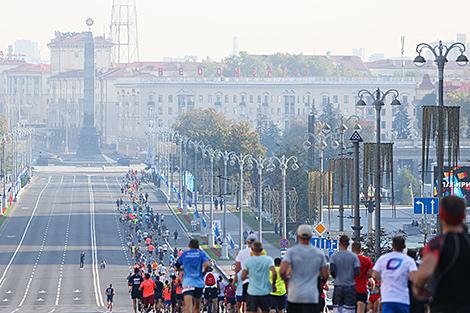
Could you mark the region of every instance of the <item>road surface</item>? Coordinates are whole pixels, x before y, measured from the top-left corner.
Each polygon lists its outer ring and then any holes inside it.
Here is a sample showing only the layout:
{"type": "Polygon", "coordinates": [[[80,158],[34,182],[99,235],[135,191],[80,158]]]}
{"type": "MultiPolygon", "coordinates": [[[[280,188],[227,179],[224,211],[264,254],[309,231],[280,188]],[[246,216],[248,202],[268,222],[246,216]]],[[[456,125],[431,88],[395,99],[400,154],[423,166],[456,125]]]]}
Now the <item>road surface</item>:
{"type": "MultiPolygon", "coordinates": [[[[0,227],[0,312],[38,312],[106,312],[104,291],[109,283],[113,283],[116,293],[115,297],[114,312],[130,312],[130,303],[126,280],[132,261],[125,242],[124,233],[115,210],[115,200],[120,197],[120,182],[122,174],[115,173],[85,172],[76,171],[60,173],[37,172],[34,181],[22,194],[13,212],[0,227]],[[84,270],[79,268],[79,258],[82,251],[86,253],[84,270]],[[106,269],[100,269],[99,262],[104,259],[107,264],[106,269]]],[[[155,210],[165,213],[165,222],[173,234],[175,227],[182,236],[183,232],[165,205],[156,203],[156,198],[150,198],[155,210]]],[[[176,246],[187,245],[187,237],[183,236],[176,246]]]]}

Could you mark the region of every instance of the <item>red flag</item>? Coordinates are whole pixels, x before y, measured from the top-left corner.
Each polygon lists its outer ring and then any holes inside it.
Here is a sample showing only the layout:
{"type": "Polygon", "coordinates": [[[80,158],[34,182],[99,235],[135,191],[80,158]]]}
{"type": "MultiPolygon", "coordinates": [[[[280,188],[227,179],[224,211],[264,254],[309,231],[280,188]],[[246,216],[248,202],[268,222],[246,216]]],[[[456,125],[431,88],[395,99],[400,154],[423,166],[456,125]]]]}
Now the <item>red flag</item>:
{"type": "Polygon", "coordinates": [[[184,74],[183,68],[179,68],[179,75],[181,76],[185,75],[184,74]]]}
{"type": "Polygon", "coordinates": [[[219,66],[216,71],[217,76],[220,76],[218,77],[222,76],[222,70],[219,66]]]}
{"type": "Polygon", "coordinates": [[[163,68],[158,68],[158,76],[163,76],[163,68]]]}
{"type": "Polygon", "coordinates": [[[199,76],[203,76],[203,68],[202,67],[198,67],[198,74],[199,76]]]}
{"type": "Polygon", "coordinates": [[[252,76],[255,77],[257,76],[257,71],[256,67],[253,67],[252,70],[252,76]]]}
{"type": "Polygon", "coordinates": [[[234,73],[235,71],[235,76],[238,77],[240,77],[241,71],[240,73],[240,68],[238,67],[236,67],[234,73]]]}

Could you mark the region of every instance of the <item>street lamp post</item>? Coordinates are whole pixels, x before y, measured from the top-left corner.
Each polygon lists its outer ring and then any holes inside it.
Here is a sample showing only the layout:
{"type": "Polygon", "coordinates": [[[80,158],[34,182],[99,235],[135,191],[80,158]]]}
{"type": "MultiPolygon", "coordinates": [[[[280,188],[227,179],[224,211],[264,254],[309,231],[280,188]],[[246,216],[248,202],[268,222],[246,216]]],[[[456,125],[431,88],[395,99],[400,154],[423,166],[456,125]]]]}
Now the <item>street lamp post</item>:
{"type": "Polygon", "coordinates": [[[426,59],[421,55],[422,51],[426,49],[432,52],[434,57],[434,61],[437,65],[438,71],[438,111],[437,142],[436,152],[437,166],[437,197],[442,198],[443,193],[442,188],[444,172],[444,131],[445,133],[444,124],[444,69],[447,62],[448,62],[447,57],[450,51],[456,49],[460,51],[460,55],[456,59],[456,64],[463,66],[468,63],[468,59],[464,53],[466,50],[466,45],[460,42],[456,42],[448,46],[439,41],[439,44],[434,46],[426,43],[419,43],[416,48],[417,55],[414,60],[415,65],[422,66],[426,63],[426,59]]]}
{"type": "MultiPolygon", "coordinates": [[[[339,188],[339,230],[340,232],[344,231],[344,161],[345,139],[345,133],[348,129],[346,123],[353,119],[359,120],[359,117],[356,115],[352,115],[348,117],[341,115],[340,119],[339,134],[340,159],[339,188]]],[[[356,130],[360,130],[360,126],[357,122],[354,128],[356,130]]]]}
{"type": "Polygon", "coordinates": [[[241,153],[237,154],[233,153],[234,154],[230,154],[230,166],[234,166],[237,162],[239,166],[240,176],[239,198],[240,221],[240,225],[239,230],[240,234],[239,243],[239,249],[242,249],[244,240],[243,235],[244,226],[243,223],[243,179],[244,166],[246,162],[252,158],[253,157],[249,154],[245,155],[241,153]]]}
{"type": "Polygon", "coordinates": [[[223,231],[222,257],[225,260],[229,259],[228,254],[227,230],[226,218],[227,212],[226,200],[225,198],[228,194],[228,163],[230,160],[230,156],[236,152],[230,151],[218,151],[218,157],[223,160],[224,168],[224,179],[223,177],[224,182],[223,189],[224,189],[223,194],[224,194],[223,201],[223,227],[222,225],[223,231]]]}
{"type": "Polygon", "coordinates": [[[273,160],[270,158],[264,158],[260,156],[257,158],[252,157],[248,162],[248,166],[251,167],[255,164],[257,169],[259,182],[258,191],[258,207],[259,227],[259,231],[258,229],[259,235],[259,240],[261,243],[262,239],[262,228],[263,230],[262,222],[262,218],[263,196],[263,169],[268,165],[273,163],[273,160]]]}
{"type": "Polygon", "coordinates": [[[203,150],[203,156],[204,158],[209,157],[210,165],[210,169],[209,192],[209,224],[208,241],[209,245],[213,245],[214,244],[213,223],[213,199],[214,179],[214,175],[213,171],[214,167],[214,159],[218,154],[218,150],[216,150],[209,146],[206,146],[203,150]]]}
{"type": "Polygon", "coordinates": [[[183,180],[184,182],[183,175],[183,155],[184,145],[187,140],[187,138],[183,135],[176,133],[175,136],[176,141],[179,146],[179,187],[178,185],[179,193],[179,206],[186,214],[186,205],[184,204],[183,195],[183,180]]]}
{"type": "Polygon", "coordinates": [[[282,239],[287,239],[288,236],[287,231],[287,211],[286,188],[286,181],[287,169],[290,161],[292,164],[291,166],[292,170],[297,170],[299,167],[297,163],[297,157],[293,156],[287,157],[283,155],[279,157],[274,156],[270,158],[271,160],[271,166],[274,166],[275,161],[279,163],[279,168],[281,169],[282,181],[282,224],[281,235],[282,239]]]}
{"type": "Polygon", "coordinates": [[[194,151],[194,185],[193,202],[196,209],[197,209],[198,198],[197,183],[198,168],[197,165],[197,155],[198,151],[202,151],[204,148],[204,144],[200,141],[192,140],[188,140],[188,145],[193,147],[194,151]]]}
{"type": "Polygon", "coordinates": [[[371,104],[375,107],[376,113],[376,149],[375,192],[375,248],[376,258],[380,255],[381,224],[381,160],[381,154],[380,150],[381,142],[381,108],[385,105],[384,101],[389,94],[394,98],[391,104],[392,106],[401,105],[400,101],[398,100],[399,92],[395,89],[390,89],[384,92],[377,88],[375,91],[371,92],[365,89],[361,89],[358,93],[359,99],[356,105],[359,106],[366,106],[366,102],[363,100],[364,94],[369,96],[375,101],[371,104]]]}
{"type": "Polygon", "coordinates": [[[331,127],[326,123],[319,122],[315,124],[315,133],[305,133],[305,140],[303,144],[304,149],[307,151],[313,147],[315,147],[319,152],[319,169],[320,173],[319,180],[320,193],[319,198],[319,215],[318,222],[323,222],[323,182],[324,160],[324,151],[328,145],[325,140],[329,136],[331,132],[331,127]]]}

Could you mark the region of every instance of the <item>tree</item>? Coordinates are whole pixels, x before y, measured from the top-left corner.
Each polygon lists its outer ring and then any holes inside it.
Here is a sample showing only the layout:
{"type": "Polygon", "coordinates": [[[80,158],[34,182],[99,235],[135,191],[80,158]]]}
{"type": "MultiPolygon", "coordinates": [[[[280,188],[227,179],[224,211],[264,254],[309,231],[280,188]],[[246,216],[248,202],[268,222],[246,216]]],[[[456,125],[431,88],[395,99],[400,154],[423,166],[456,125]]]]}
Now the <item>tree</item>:
{"type": "Polygon", "coordinates": [[[409,138],[411,134],[410,127],[410,119],[407,110],[407,105],[403,105],[399,107],[397,112],[393,119],[392,126],[393,129],[396,133],[396,138],[399,139],[407,139],[409,138]]]}
{"type": "Polygon", "coordinates": [[[400,168],[397,174],[396,183],[396,194],[395,192],[397,203],[410,205],[412,201],[412,194],[415,195],[419,194],[419,183],[418,179],[412,172],[412,171],[407,168],[400,168]]]}
{"type": "Polygon", "coordinates": [[[280,149],[281,139],[281,131],[278,125],[271,122],[267,128],[261,128],[260,138],[260,142],[266,149],[268,155],[272,154],[276,154],[279,153],[280,149]]]}
{"type": "Polygon", "coordinates": [[[466,91],[455,91],[451,92],[446,95],[446,101],[449,105],[456,106],[460,106],[460,118],[461,136],[465,138],[470,138],[470,133],[468,129],[470,122],[470,91],[464,90],[466,91]]]}

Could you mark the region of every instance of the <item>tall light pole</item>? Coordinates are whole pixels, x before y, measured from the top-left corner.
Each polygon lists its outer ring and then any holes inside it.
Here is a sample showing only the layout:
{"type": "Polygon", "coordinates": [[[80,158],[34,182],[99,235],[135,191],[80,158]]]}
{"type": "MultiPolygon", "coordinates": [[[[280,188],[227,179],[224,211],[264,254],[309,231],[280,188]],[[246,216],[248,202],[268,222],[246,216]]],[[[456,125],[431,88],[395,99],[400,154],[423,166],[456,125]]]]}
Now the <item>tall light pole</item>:
{"type": "Polygon", "coordinates": [[[225,260],[229,259],[228,254],[227,230],[226,218],[227,212],[226,200],[225,198],[228,194],[228,164],[231,155],[236,153],[232,151],[218,151],[218,157],[223,160],[224,168],[224,179],[223,177],[224,182],[223,189],[224,189],[223,194],[224,194],[223,201],[223,227],[222,225],[223,231],[222,257],[225,260]]]}
{"type": "Polygon", "coordinates": [[[259,241],[262,242],[262,229],[263,231],[262,221],[263,193],[263,169],[274,162],[271,158],[267,158],[260,156],[256,158],[252,157],[248,162],[248,169],[252,168],[255,163],[258,175],[259,182],[258,191],[258,210],[259,224],[259,228],[258,233],[259,241]]]}
{"type": "Polygon", "coordinates": [[[437,166],[437,196],[442,199],[443,193],[442,189],[444,174],[444,131],[445,133],[444,123],[444,69],[447,62],[448,62],[447,57],[452,50],[459,50],[460,54],[456,59],[456,64],[463,66],[468,63],[468,59],[464,53],[466,50],[466,45],[460,42],[456,42],[448,46],[439,41],[439,44],[434,46],[426,43],[419,43],[416,48],[417,55],[414,60],[415,65],[422,66],[426,63],[426,59],[421,55],[422,51],[426,49],[432,52],[434,57],[434,61],[437,65],[438,71],[438,113],[437,117],[438,121],[437,132],[436,152],[437,166]]]}
{"type": "Polygon", "coordinates": [[[209,146],[206,146],[203,150],[203,156],[204,158],[209,157],[210,164],[210,168],[209,193],[209,225],[208,240],[208,244],[212,246],[214,244],[213,227],[213,199],[214,179],[214,175],[213,171],[214,167],[214,158],[218,155],[218,151],[209,146]]]}
{"type": "Polygon", "coordinates": [[[287,157],[283,155],[279,157],[274,156],[270,158],[271,160],[271,166],[274,166],[274,163],[277,162],[281,171],[282,179],[282,224],[281,235],[282,239],[287,239],[288,236],[287,231],[287,210],[286,187],[286,180],[287,170],[290,162],[292,163],[291,168],[296,171],[299,167],[297,162],[297,157],[293,156],[287,157]]]}
{"type": "Polygon", "coordinates": [[[359,98],[358,102],[355,104],[358,106],[366,106],[367,104],[363,99],[364,95],[368,95],[374,100],[372,104],[375,108],[376,112],[376,141],[375,186],[375,249],[376,257],[380,256],[381,251],[380,247],[381,231],[381,151],[381,109],[385,104],[384,102],[390,94],[393,98],[391,105],[393,106],[402,105],[398,99],[399,93],[396,89],[390,89],[384,92],[378,88],[374,91],[369,91],[365,89],[359,90],[358,94],[359,98]]]}
{"type": "Polygon", "coordinates": [[[196,209],[197,209],[198,198],[197,189],[197,175],[198,170],[197,163],[197,155],[198,151],[202,151],[204,149],[204,145],[203,142],[195,140],[189,140],[188,142],[188,146],[192,146],[194,150],[194,185],[193,202],[196,209]]]}
{"type": "Polygon", "coordinates": [[[240,219],[240,225],[239,230],[240,234],[239,243],[239,249],[242,249],[244,241],[243,234],[244,227],[243,223],[243,178],[244,166],[246,162],[252,158],[251,154],[245,155],[241,153],[239,154],[230,154],[230,166],[234,166],[237,162],[239,166],[240,176],[239,197],[240,197],[239,201],[240,219]]]}
{"type": "MultiPolygon", "coordinates": [[[[344,171],[345,173],[344,166],[344,160],[345,140],[344,136],[348,128],[346,124],[353,119],[356,119],[356,123],[360,118],[356,115],[352,115],[348,117],[341,115],[340,120],[340,124],[338,129],[339,133],[340,162],[339,185],[339,230],[340,232],[344,231],[344,171]]],[[[357,122],[354,127],[354,130],[360,130],[361,128],[357,122]]]]}
{"type": "Polygon", "coordinates": [[[307,151],[314,147],[319,151],[320,170],[319,183],[320,190],[319,201],[319,215],[318,222],[323,222],[323,183],[324,161],[324,151],[328,145],[325,140],[331,133],[331,127],[326,123],[319,122],[315,124],[315,133],[305,133],[305,140],[303,144],[304,149],[307,151]]]}
{"type": "Polygon", "coordinates": [[[178,185],[179,191],[179,206],[186,214],[186,204],[184,203],[183,196],[183,185],[184,181],[183,174],[183,155],[184,145],[187,140],[187,137],[183,135],[176,133],[175,136],[176,143],[179,145],[179,187],[178,185]]]}

